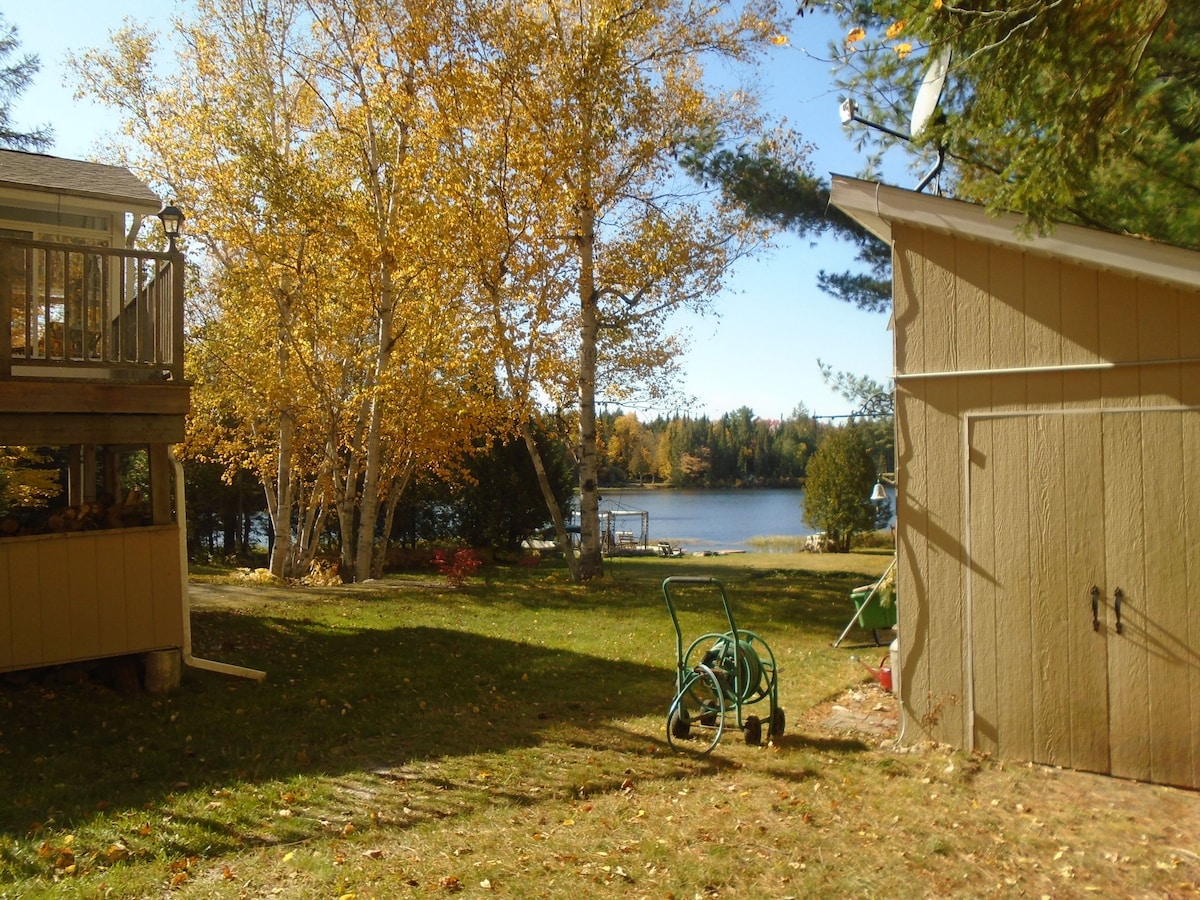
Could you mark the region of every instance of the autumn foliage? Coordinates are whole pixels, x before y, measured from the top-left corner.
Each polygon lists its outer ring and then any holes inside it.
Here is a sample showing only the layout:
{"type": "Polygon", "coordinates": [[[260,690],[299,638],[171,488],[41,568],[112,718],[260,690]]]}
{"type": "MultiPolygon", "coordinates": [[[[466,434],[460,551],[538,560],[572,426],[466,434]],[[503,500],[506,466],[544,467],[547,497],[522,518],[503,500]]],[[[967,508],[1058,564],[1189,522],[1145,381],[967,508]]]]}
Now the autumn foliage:
{"type": "Polygon", "coordinates": [[[436,550],[434,556],[434,563],[440,573],[446,577],[451,586],[459,587],[482,565],[479,556],[471,549],[459,549],[454,551],[444,550],[436,550]]]}
{"type": "Polygon", "coordinates": [[[584,537],[576,576],[598,571],[596,398],[664,392],[680,342],[666,324],[672,309],[701,305],[716,293],[731,262],[761,245],[766,234],[709,193],[679,189],[676,154],[689,136],[718,122],[733,132],[754,132],[759,124],[753,91],[711,93],[703,77],[703,59],[747,62],[779,34],[780,9],[767,0],[742,4],[558,2],[445,3],[320,0],[196,0],[196,13],[175,25],[171,79],[161,79],[156,53],[169,44],[132,23],[113,36],[112,47],[76,58],[84,90],[125,113],[127,161],[188,212],[188,256],[194,263],[188,375],[195,385],[187,454],[260,479],[275,536],[270,569],[278,576],[307,572],[326,521],[337,520],[343,577],[360,581],[379,572],[396,506],[416,478],[452,475],[464,450],[480,437],[521,435],[535,457],[530,421],[554,427],[576,447],[584,537]]]}

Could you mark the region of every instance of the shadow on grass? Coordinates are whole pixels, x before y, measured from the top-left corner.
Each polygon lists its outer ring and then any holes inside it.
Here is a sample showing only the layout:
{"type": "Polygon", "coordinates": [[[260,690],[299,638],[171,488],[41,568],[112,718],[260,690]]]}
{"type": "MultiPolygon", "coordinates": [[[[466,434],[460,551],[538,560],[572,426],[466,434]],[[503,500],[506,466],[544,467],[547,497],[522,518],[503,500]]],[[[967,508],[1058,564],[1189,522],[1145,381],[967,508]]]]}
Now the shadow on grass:
{"type": "MultiPolygon", "coordinates": [[[[45,672],[22,686],[0,686],[0,797],[0,833],[24,837],[37,822],[66,828],[105,810],[145,810],[188,792],[202,798],[274,780],[330,775],[353,782],[436,759],[532,749],[550,738],[564,746],[635,755],[672,754],[661,739],[623,727],[622,720],[665,716],[673,685],[669,659],[661,666],[638,664],[448,627],[364,627],[359,619],[330,624],[327,616],[308,619],[303,599],[286,615],[221,608],[193,610],[192,627],[195,654],[267,669],[271,676],[264,684],[186,668],[181,690],[167,698],[120,692],[93,681],[63,684],[45,672]]],[[[837,634],[849,610],[848,591],[862,576],[841,574],[797,579],[784,573],[739,574],[724,570],[712,573],[727,584],[740,626],[770,636],[774,623],[837,634]]],[[[515,603],[540,610],[580,609],[580,589],[569,584],[541,583],[529,591],[527,572],[464,591],[473,607],[515,603]]],[[[623,608],[667,612],[655,581],[611,579],[606,588],[602,615],[619,613],[623,608]]],[[[205,815],[200,809],[175,812],[177,823],[191,823],[214,848],[245,842],[245,830],[205,815]]],[[[726,763],[710,757],[689,771],[719,771],[726,763]]],[[[274,824],[272,840],[287,840],[289,822],[274,824]]],[[[564,782],[565,791],[604,789],[582,783],[564,782]]],[[[353,601],[369,610],[373,595],[362,593],[353,601]]],[[[819,747],[813,749],[859,750],[864,747],[819,747]]]]}
{"type": "Polygon", "coordinates": [[[0,689],[5,764],[0,767],[0,832],[24,834],[32,822],[73,821],[107,807],[134,808],[154,803],[173,791],[203,787],[219,790],[232,784],[309,773],[328,774],[433,757],[501,751],[535,744],[548,728],[587,729],[591,724],[667,707],[669,686],[659,669],[469,633],[429,627],[344,631],[307,621],[208,611],[192,614],[198,656],[205,645],[220,655],[269,660],[270,679],[262,684],[189,669],[179,692],[165,698],[120,693],[96,683],[58,684],[43,679],[0,689]]]}

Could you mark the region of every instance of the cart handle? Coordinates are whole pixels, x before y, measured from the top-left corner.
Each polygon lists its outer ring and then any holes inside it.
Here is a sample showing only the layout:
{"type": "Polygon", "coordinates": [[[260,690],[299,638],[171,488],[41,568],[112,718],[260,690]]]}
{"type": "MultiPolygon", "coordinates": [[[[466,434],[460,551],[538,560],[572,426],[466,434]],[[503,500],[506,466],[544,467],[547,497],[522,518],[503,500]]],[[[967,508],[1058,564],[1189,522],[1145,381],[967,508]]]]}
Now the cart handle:
{"type": "MultiPolygon", "coordinates": [[[[680,670],[681,680],[684,658],[683,637],[682,630],[671,595],[670,588],[674,585],[711,585],[716,587],[719,593],[722,607],[729,625],[729,632],[735,636],[735,664],[738,657],[738,650],[736,640],[739,633],[732,612],[724,584],[715,577],[707,576],[692,576],[680,575],[666,577],[662,583],[662,592],[676,633],[676,644],[677,666],[680,670]]],[[[682,690],[682,680],[678,686],[682,690]]]]}

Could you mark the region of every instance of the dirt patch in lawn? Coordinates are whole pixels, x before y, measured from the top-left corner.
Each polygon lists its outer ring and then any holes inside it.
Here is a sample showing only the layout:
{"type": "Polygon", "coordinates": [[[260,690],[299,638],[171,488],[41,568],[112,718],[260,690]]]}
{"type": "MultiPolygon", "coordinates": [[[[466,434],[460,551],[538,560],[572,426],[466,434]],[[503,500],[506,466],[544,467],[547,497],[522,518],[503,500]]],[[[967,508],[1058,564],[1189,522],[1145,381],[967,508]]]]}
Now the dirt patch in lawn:
{"type": "Polygon", "coordinates": [[[887,740],[894,740],[897,735],[899,722],[899,705],[896,697],[875,680],[869,680],[856,685],[836,697],[816,705],[804,714],[801,724],[802,730],[815,730],[827,734],[841,736],[861,736],[875,743],[887,740]]]}

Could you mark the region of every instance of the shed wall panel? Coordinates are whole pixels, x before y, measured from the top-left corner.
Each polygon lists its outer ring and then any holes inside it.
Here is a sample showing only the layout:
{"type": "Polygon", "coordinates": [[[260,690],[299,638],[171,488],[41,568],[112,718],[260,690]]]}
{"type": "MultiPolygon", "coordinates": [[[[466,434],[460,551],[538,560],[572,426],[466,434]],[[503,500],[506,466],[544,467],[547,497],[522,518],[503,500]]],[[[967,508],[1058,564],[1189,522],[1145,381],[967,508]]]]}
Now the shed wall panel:
{"type": "Polygon", "coordinates": [[[957,333],[959,361],[961,367],[968,370],[981,370],[991,367],[991,336],[989,280],[989,247],[979,242],[958,240],[953,274],[955,279],[952,307],[958,320],[957,333]]]}
{"type": "Polygon", "coordinates": [[[1104,550],[1108,577],[1106,594],[1115,615],[1117,590],[1121,591],[1123,635],[1116,635],[1108,645],[1111,762],[1113,774],[1148,781],[1151,776],[1149,732],[1150,725],[1149,710],[1150,699],[1148,663],[1142,642],[1130,639],[1147,628],[1145,580],[1146,553],[1141,463],[1142,439],[1141,416],[1125,412],[1105,417],[1103,432],[1104,465],[1101,475],[1104,487],[1106,534],[1104,550]]]}
{"type": "Polygon", "coordinates": [[[1024,269],[1025,298],[1023,322],[1026,353],[1026,366],[1051,366],[1062,365],[1062,300],[1060,279],[1061,263],[1051,258],[1027,254],[1023,259],[1024,269]]]}
{"type": "MultiPolygon", "coordinates": [[[[1093,587],[1101,601],[1106,583],[1103,553],[1105,525],[1103,495],[1097,487],[1103,464],[1101,420],[1095,413],[1061,415],[1064,492],[1062,565],[1066,582],[1061,596],[1065,605],[1063,648],[1067,668],[1067,690],[1070,701],[1070,767],[1098,772],[1110,771],[1108,743],[1107,640],[1109,629],[1106,604],[1101,602],[1094,628],[1091,604],[1093,587]]],[[[1095,398],[1099,383],[1098,373],[1085,373],[1067,380],[1085,382],[1077,392],[1084,397],[1095,398]]]]}
{"type": "Polygon", "coordinates": [[[925,371],[923,328],[920,318],[922,305],[926,300],[922,281],[924,268],[921,257],[921,249],[923,245],[923,233],[914,231],[905,233],[903,241],[897,240],[893,253],[893,315],[895,334],[895,367],[898,372],[925,371]]]}
{"type": "Polygon", "coordinates": [[[971,673],[972,708],[974,723],[973,748],[988,753],[998,753],[999,686],[998,677],[1001,657],[1007,659],[1007,646],[1001,646],[998,637],[999,593],[996,576],[996,553],[997,535],[992,523],[998,522],[993,479],[981,475],[995,465],[994,427],[990,421],[970,423],[967,437],[969,474],[968,494],[969,526],[967,533],[970,563],[971,673]]]}
{"type": "MultiPolygon", "coordinates": [[[[1186,708],[1188,712],[1193,772],[1200,772],[1200,598],[1200,518],[1200,493],[1193,490],[1181,490],[1176,499],[1184,511],[1184,541],[1188,551],[1185,555],[1186,579],[1180,594],[1190,599],[1185,605],[1187,616],[1187,630],[1180,635],[1186,642],[1184,658],[1188,665],[1188,700],[1186,708]]],[[[1180,353],[1182,357],[1200,360],[1200,294],[1180,294],[1180,353]]],[[[1191,484],[1195,479],[1195,473],[1200,472],[1200,415],[1193,414],[1184,417],[1182,429],[1183,467],[1187,475],[1184,484],[1191,484]]],[[[1200,407],[1200,363],[1181,367],[1181,402],[1189,407],[1200,407]]]]}
{"type": "MultiPolygon", "coordinates": [[[[1125,363],[1137,360],[1139,351],[1139,334],[1135,284],[1131,280],[1120,276],[1102,278],[1098,284],[1098,349],[1101,360],[1117,363],[1125,363]]],[[[1109,408],[1122,408],[1139,402],[1139,369],[1126,366],[1102,372],[1101,384],[1101,404],[1109,408]]]]}
{"type": "Polygon", "coordinates": [[[1064,265],[1061,270],[1060,282],[1062,301],[1062,312],[1060,322],[1062,333],[1062,363],[1066,365],[1084,365],[1098,362],[1098,330],[1099,326],[1097,285],[1099,276],[1096,270],[1064,265]]]}
{"type": "MultiPolygon", "coordinates": [[[[1196,782],[1200,783],[1200,689],[1200,599],[1200,561],[1200,555],[1196,550],[1200,545],[1200,502],[1195,491],[1184,491],[1181,498],[1177,499],[1184,511],[1184,542],[1188,552],[1184,554],[1186,572],[1180,595],[1189,599],[1183,605],[1186,615],[1186,629],[1176,636],[1183,639],[1185,646],[1177,649],[1187,666],[1187,703],[1177,714],[1188,716],[1189,745],[1191,749],[1191,769],[1196,782]]],[[[1195,472],[1200,471],[1200,414],[1184,416],[1182,440],[1183,444],[1183,468],[1191,482],[1195,472]]],[[[1200,370],[1192,369],[1190,374],[1200,376],[1200,370]]]]}
{"type": "Polygon", "coordinates": [[[1188,556],[1186,506],[1180,499],[1180,485],[1187,483],[1183,463],[1183,414],[1150,413],[1142,417],[1142,466],[1147,475],[1143,484],[1145,547],[1145,635],[1141,637],[1147,649],[1151,779],[1159,783],[1188,784],[1194,771],[1191,746],[1174,738],[1176,734],[1171,722],[1176,716],[1190,716],[1190,693],[1187,654],[1188,614],[1185,589],[1187,582],[1186,564],[1188,556]]]}
{"type": "Polygon", "coordinates": [[[937,612],[929,615],[928,628],[931,702],[937,711],[933,736],[939,740],[960,745],[968,741],[965,692],[965,607],[966,589],[963,577],[962,478],[945,475],[960,471],[957,464],[961,451],[961,441],[955,409],[957,402],[957,384],[943,378],[926,384],[924,411],[926,419],[923,464],[925,469],[926,541],[926,590],[929,597],[936,598],[937,612]]]}
{"type": "MultiPolygon", "coordinates": [[[[929,594],[924,574],[927,566],[927,544],[924,538],[926,516],[924,503],[925,471],[923,457],[912,454],[914,446],[924,446],[923,384],[916,384],[910,389],[896,389],[897,424],[896,449],[897,471],[896,511],[897,519],[897,597],[914,597],[914,602],[898,601],[898,631],[901,636],[901,682],[904,696],[928,698],[930,691],[927,647],[930,615],[929,594]]],[[[916,728],[923,728],[919,721],[925,716],[918,714],[916,728]]]]}
{"type": "Polygon", "coordinates": [[[1064,646],[1068,599],[1072,592],[1065,566],[1066,541],[1062,523],[1065,510],[1065,477],[1063,453],[1064,428],[1061,416],[1037,417],[1027,423],[1029,520],[1026,529],[1026,548],[1030,561],[1030,580],[1027,588],[1033,613],[1031,631],[1033,666],[1032,714],[1034,723],[1034,758],[1056,765],[1069,765],[1071,761],[1069,662],[1064,646]]]}
{"type": "Polygon", "coordinates": [[[959,355],[960,338],[957,306],[954,302],[956,282],[954,274],[957,241],[951,236],[927,231],[923,236],[922,258],[919,262],[921,269],[922,298],[929,298],[934,301],[923,307],[921,322],[923,357],[922,366],[924,371],[942,371],[960,368],[959,355]]]}
{"type": "Polygon", "coordinates": [[[183,587],[178,533],[173,529],[167,529],[151,534],[150,578],[154,599],[154,643],[158,646],[181,646],[183,641],[182,618],[180,611],[183,587]]]}
{"type": "MultiPolygon", "coordinates": [[[[970,707],[964,697],[963,726],[969,729],[973,723],[987,722],[968,737],[976,749],[996,753],[996,710],[998,699],[996,679],[996,659],[1001,650],[997,645],[995,626],[995,584],[991,576],[995,557],[995,536],[993,528],[976,534],[965,528],[962,567],[964,610],[963,632],[965,641],[963,686],[975,685],[970,707]]],[[[960,364],[968,370],[983,370],[991,366],[991,348],[989,275],[990,267],[988,246],[979,242],[958,241],[952,306],[959,318],[960,364]]],[[[959,409],[991,408],[992,402],[992,380],[984,378],[959,379],[957,402],[959,409]]],[[[975,435],[965,435],[966,445],[972,448],[970,466],[982,466],[992,453],[991,441],[976,448],[975,435]]],[[[960,497],[961,509],[970,510],[977,502],[981,509],[992,510],[994,501],[989,487],[985,495],[960,497]]],[[[973,485],[969,474],[962,489],[970,495],[973,485]]],[[[955,440],[959,445],[965,438],[960,434],[955,440]]],[[[990,512],[987,520],[995,521],[990,512]]]]}
{"type": "Polygon", "coordinates": [[[1025,282],[1021,254],[1000,247],[990,247],[989,252],[989,282],[992,298],[990,310],[990,327],[992,368],[1008,368],[1027,365],[1025,346],[1025,282]]]}

